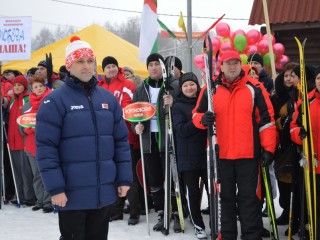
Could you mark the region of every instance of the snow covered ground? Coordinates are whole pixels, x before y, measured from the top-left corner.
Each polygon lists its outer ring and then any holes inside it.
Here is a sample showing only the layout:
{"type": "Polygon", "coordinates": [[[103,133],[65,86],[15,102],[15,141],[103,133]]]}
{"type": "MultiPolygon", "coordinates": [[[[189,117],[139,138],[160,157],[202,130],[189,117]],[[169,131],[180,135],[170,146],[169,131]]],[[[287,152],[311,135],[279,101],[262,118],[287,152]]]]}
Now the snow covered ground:
{"type": "MultiPolygon", "coordinates": [[[[45,214],[41,211],[33,212],[30,207],[26,207],[18,208],[12,205],[2,205],[2,209],[0,211],[0,240],[59,240],[58,218],[58,214],[45,214]]],[[[152,227],[155,223],[157,218],[156,212],[152,211],[149,216],[150,226],[150,236],[148,236],[146,220],[145,216],[141,216],[140,223],[134,226],[128,226],[127,221],[130,215],[126,214],[124,216],[124,220],[120,221],[111,222],[109,230],[109,240],[120,240],[124,239],[133,240],[142,240],[147,239],[158,240],[162,239],[183,240],[187,240],[196,239],[196,238],[193,232],[193,228],[189,219],[185,219],[185,233],[174,233],[172,230],[169,235],[165,236],[158,232],[152,231],[152,227]]],[[[284,232],[288,226],[278,226],[280,240],[288,239],[284,236],[284,232]]],[[[277,198],[275,202],[276,211],[276,215],[279,216],[282,210],[278,204],[277,198]]],[[[204,221],[206,225],[207,232],[209,235],[208,216],[204,215],[204,221]]],[[[264,218],[264,226],[268,229],[267,218],[264,218]]],[[[203,201],[203,207],[206,207],[207,201],[204,196],[203,201]]]]}

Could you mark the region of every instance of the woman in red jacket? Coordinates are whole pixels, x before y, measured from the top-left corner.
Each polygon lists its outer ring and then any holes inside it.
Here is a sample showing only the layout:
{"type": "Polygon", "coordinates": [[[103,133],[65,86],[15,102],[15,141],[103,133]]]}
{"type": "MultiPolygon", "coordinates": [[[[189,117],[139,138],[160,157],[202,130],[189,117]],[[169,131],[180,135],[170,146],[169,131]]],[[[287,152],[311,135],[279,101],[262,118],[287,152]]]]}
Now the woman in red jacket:
{"type": "MultiPolygon", "coordinates": [[[[27,128],[22,128],[23,133],[26,135],[25,140],[25,150],[27,158],[32,170],[33,178],[33,187],[36,197],[36,205],[31,210],[36,211],[42,208],[44,213],[49,213],[53,211],[53,208],[51,204],[51,198],[49,194],[45,190],[42,181],[35,158],[36,149],[35,140],[35,129],[31,127],[27,128]]],[[[29,96],[29,102],[23,106],[23,113],[37,113],[39,107],[42,101],[51,91],[45,84],[45,79],[40,76],[35,75],[30,78],[31,92],[29,96]]]]}
{"type": "MultiPolygon", "coordinates": [[[[312,130],[313,144],[315,155],[318,163],[315,169],[316,171],[316,196],[318,200],[320,196],[320,165],[319,161],[320,147],[320,110],[319,112],[320,106],[320,69],[318,69],[315,75],[316,76],[315,81],[316,86],[308,95],[310,107],[310,114],[312,130]]],[[[302,124],[301,113],[301,101],[299,101],[296,109],[293,116],[293,120],[290,125],[290,129],[291,137],[292,141],[297,144],[302,145],[302,139],[306,136],[305,132],[301,129],[302,124]]],[[[317,220],[317,239],[320,239],[320,221],[317,220]]],[[[319,204],[317,204],[317,219],[320,217],[320,213],[319,204]]]]}
{"type": "Polygon", "coordinates": [[[34,205],[34,193],[32,187],[32,174],[30,166],[26,160],[26,157],[24,151],[24,140],[23,135],[19,132],[19,127],[16,120],[22,113],[22,108],[25,103],[29,102],[28,89],[28,82],[25,77],[20,75],[16,77],[13,81],[13,96],[10,100],[8,107],[9,114],[8,133],[8,142],[11,155],[12,159],[12,167],[14,172],[14,176],[16,184],[16,191],[18,195],[20,203],[25,205],[30,206],[34,205]]]}

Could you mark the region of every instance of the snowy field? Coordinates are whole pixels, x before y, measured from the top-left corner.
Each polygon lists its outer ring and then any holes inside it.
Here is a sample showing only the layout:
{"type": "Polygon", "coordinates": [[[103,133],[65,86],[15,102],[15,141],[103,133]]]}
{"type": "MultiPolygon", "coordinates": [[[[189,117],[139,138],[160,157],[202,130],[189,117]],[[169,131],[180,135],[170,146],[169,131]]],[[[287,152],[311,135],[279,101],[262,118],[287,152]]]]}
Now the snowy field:
{"type": "MultiPolygon", "coordinates": [[[[2,209],[0,211],[0,240],[59,240],[58,215],[53,213],[45,214],[41,211],[33,212],[30,207],[26,207],[18,208],[12,205],[2,205],[2,209]]],[[[149,214],[150,228],[150,236],[148,236],[146,220],[145,216],[141,216],[139,224],[132,226],[128,226],[127,221],[130,215],[126,214],[124,216],[124,220],[116,221],[110,223],[109,232],[109,240],[120,240],[124,239],[129,240],[142,240],[147,239],[158,240],[162,239],[183,240],[195,240],[196,238],[193,231],[193,228],[189,219],[185,219],[185,233],[174,233],[172,230],[169,235],[165,236],[158,232],[152,231],[152,226],[156,223],[157,217],[156,213],[153,211],[149,214]]],[[[278,226],[280,240],[288,239],[284,235],[287,226],[278,226]]],[[[282,210],[278,204],[277,198],[275,201],[276,215],[279,216],[282,210]]],[[[206,225],[207,234],[209,235],[208,216],[204,214],[204,221],[206,225]]],[[[269,224],[267,224],[268,218],[264,218],[264,226],[269,230],[269,224]]],[[[207,200],[204,196],[203,201],[203,209],[207,206],[207,200]]],[[[297,234],[293,238],[298,239],[297,234]]],[[[173,224],[171,223],[171,230],[173,224]]]]}

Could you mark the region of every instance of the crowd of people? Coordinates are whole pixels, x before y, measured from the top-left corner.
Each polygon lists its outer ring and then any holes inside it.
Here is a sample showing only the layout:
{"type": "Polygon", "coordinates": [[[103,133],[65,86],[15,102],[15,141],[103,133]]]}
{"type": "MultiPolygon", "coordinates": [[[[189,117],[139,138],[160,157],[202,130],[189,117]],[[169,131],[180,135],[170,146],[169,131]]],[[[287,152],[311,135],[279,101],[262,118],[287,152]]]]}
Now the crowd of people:
{"type": "MultiPolygon", "coordinates": [[[[45,60],[39,62],[38,66],[30,69],[25,76],[16,70],[5,70],[1,76],[1,88],[4,128],[7,132],[8,147],[4,145],[5,189],[3,196],[5,202],[30,206],[33,212],[41,209],[46,214],[58,210],[61,239],[107,239],[109,222],[123,219],[123,214],[129,213],[128,225],[137,225],[141,215],[147,214],[144,209],[145,201],[137,168],[141,159],[140,148],[142,143],[147,184],[150,191],[147,201],[150,209],[154,208],[158,215],[158,220],[153,227],[154,231],[164,232],[165,176],[165,123],[166,107],[171,107],[178,168],[183,196],[184,218],[190,217],[197,239],[208,239],[202,214],[208,214],[208,209],[201,210],[200,205],[203,194],[199,183],[202,182],[207,190],[207,127],[215,125],[218,146],[218,164],[221,188],[221,233],[224,239],[238,239],[237,221],[240,221],[242,239],[257,240],[271,235],[263,226],[262,217],[269,215],[263,210],[264,194],[260,166],[268,167],[271,178],[272,195],[274,199],[279,192],[279,202],[284,212],[275,220],[278,225],[289,225],[290,201],[293,192],[292,235],[300,233],[307,223],[307,217],[302,221],[301,213],[306,213],[305,206],[300,203],[305,194],[300,190],[304,172],[299,164],[302,140],[306,135],[301,121],[300,94],[299,90],[300,76],[300,67],[298,63],[288,62],[273,81],[268,75],[263,63],[263,58],[257,53],[248,56],[248,65],[242,65],[239,53],[231,50],[220,55],[221,71],[209,82],[215,90],[212,96],[213,111],[208,111],[208,100],[207,85],[200,86],[197,76],[192,72],[182,72],[183,67],[180,59],[175,56],[174,78],[169,81],[169,90],[165,89],[160,61],[167,62],[161,54],[153,53],[147,57],[146,66],[149,76],[143,80],[129,66],[121,67],[114,56],[106,56],[102,62],[103,75],[99,80],[95,76],[95,55],[90,44],[75,37],[66,49],[66,65],[60,67],[60,72],[48,76],[52,71],[45,60]],[[122,118],[122,109],[133,102],[149,102],[157,108],[156,114],[150,120],[140,123],[129,123],[122,118]],[[17,122],[17,117],[27,113],[37,113],[36,126],[22,127],[17,122]],[[129,204],[125,206],[126,198],[129,204]]],[[[320,146],[319,114],[320,84],[320,68],[306,67],[314,149],[318,154],[320,146]]],[[[174,233],[182,232],[175,195],[171,193],[171,208],[174,233]]],[[[320,197],[320,165],[316,166],[317,197],[320,197]]],[[[318,220],[316,239],[320,239],[320,228],[318,220]]],[[[320,212],[317,205],[317,217],[320,212]]]]}

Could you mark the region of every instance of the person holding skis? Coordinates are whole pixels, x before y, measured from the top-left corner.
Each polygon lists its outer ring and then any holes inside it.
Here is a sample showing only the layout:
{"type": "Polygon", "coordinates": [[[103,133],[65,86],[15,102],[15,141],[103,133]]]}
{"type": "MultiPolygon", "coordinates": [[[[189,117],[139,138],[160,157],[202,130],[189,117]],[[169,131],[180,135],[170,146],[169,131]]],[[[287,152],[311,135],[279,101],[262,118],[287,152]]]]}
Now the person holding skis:
{"type": "MultiPolygon", "coordinates": [[[[161,231],[165,234],[164,227],[164,189],[165,157],[165,106],[172,106],[173,102],[173,97],[179,89],[175,89],[170,85],[169,94],[165,94],[162,72],[162,69],[159,60],[160,59],[164,62],[163,57],[159,54],[153,53],[148,56],[146,63],[149,75],[137,88],[133,96],[133,102],[149,102],[155,105],[157,109],[157,114],[149,120],[142,123],[133,123],[136,134],[142,134],[142,141],[143,145],[146,176],[154,203],[155,209],[158,213],[158,223],[153,228],[154,231],[161,231]]],[[[177,211],[176,199],[172,196],[172,208],[174,223],[173,227],[175,232],[181,232],[181,228],[177,211]]]]}
{"type": "Polygon", "coordinates": [[[190,214],[190,218],[193,224],[196,237],[199,239],[207,239],[207,235],[205,231],[205,226],[202,218],[199,204],[201,201],[201,194],[199,186],[200,177],[207,187],[206,155],[206,139],[207,131],[205,130],[196,128],[192,121],[192,111],[196,104],[198,96],[200,92],[200,86],[197,78],[195,74],[191,72],[187,72],[179,78],[180,92],[173,106],[172,116],[173,120],[173,124],[176,134],[178,164],[178,171],[183,175],[184,186],[190,214]]]}
{"type": "Polygon", "coordinates": [[[89,43],[82,41],[77,37],[72,37],[71,42],[66,49],[66,66],[68,73],[65,82],[62,86],[51,93],[43,100],[37,113],[36,134],[36,143],[37,149],[36,158],[41,176],[46,190],[51,196],[52,203],[59,212],[59,227],[63,240],[69,240],[73,239],[82,240],[88,239],[103,240],[108,239],[109,218],[112,204],[116,201],[117,197],[125,197],[132,180],[132,167],[128,134],[121,107],[114,95],[108,91],[98,86],[94,75],[95,61],[95,55],[89,43]]]}
{"type": "Polygon", "coordinates": [[[216,91],[212,96],[213,112],[207,111],[208,107],[208,102],[206,92],[206,87],[203,88],[198,99],[197,104],[193,112],[193,122],[199,129],[206,129],[208,125],[215,124],[217,141],[219,148],[218,172],[220,172],[221,195],[221,229],[222,239],[237,239],[237,207],[238,205],[242,237],[244,239],[253,239],[257,240],[261,239],[262,231],[261,200],[261,191],[256,191],[259,189],[259,163],[267,166],[272,163],[276,144],[276,132],[273,108],[268,93],[259,81],[247,76],[241,68],[241,58],[237,51],[230,50],[224,52],[221,57],[221,71],[216,80],[212,83],[216,85],[216,91]]]}

